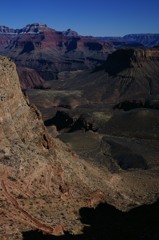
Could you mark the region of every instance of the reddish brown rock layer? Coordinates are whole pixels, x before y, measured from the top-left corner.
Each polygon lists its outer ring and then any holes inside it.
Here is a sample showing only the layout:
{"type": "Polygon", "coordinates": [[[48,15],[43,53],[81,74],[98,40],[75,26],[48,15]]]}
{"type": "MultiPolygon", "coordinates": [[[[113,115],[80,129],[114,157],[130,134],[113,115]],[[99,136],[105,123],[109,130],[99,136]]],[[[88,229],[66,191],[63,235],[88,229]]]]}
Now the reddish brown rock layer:
{"type": "Polygon", "coordinates": [[[90,68],[94,67],[98,63],[106,59],[107,54],[113,50],[112,44],[97,40],[92,37],[83,37],[77,34],[66,35],[68,34],[49,28],[44,24],[31,24],[22,29],[13,31],[10,35],[6,29],[4,33],[2,28],[0,34],[0,53],[5,56],[10,57],[16,62],[17,66],[26,67],[36,70],[45,80],[49,80],[56,79],[59,72],[64,71],[78,70],[90,68]]]}
{"type": "Polygon", "coordinates": [[[25,90],[26,89],[32,88],[41,89],[45,89],[49,88],[49,84],[43,80],[41,76],[33,69],[26,68],[20,67],[18,69],[17,67],[17,72],[19,77],[21,88],[21,89],[25,90]]]}

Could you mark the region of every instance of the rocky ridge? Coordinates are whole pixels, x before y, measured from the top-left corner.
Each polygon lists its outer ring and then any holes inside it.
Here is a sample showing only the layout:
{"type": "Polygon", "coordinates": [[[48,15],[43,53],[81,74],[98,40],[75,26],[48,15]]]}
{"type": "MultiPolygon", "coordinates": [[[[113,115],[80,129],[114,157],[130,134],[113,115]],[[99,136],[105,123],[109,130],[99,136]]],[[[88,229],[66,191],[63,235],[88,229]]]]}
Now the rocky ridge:
{"type": "Polygon", "coordinates": [[[67,219],[74,222],[77,217],[73,212],[84,205],[89,205],[89,186],[88,188],[84,167],[79,161],[77,156],[67,147],[60,142],[51,138],[48,134],[43,124],[41,116],[35,107],[31,106],[21,92],[15,65],[10,61],[1,56],[0,61],[1,80],[0,95],[0,149],[0,176],[1,182],[0,187],[1,191],[0,202],[0,210],[2,217],[0,221],[0,236],[6,239],[21,239],[21,232],[30,229],[38,229],[50,234],[57,235],[63,234],[64,230],[72,231],[73,229],[67,219]],[[86,178],[84,182],[83,172],[86,178]],[[74,177],[77,173],[77,180],[74,177]],[[78,172],[75,174],[73,169],[78,172]]]}
{"type": "Polygon", "coordinates": [[[17,71],[19,78],[22,91],[23,90],[29,89],[30,88],[35,89],[33,88],[38,89],[47,89],[49,88],[49,84],[33,69],[23,67],[19,67],[19,69],[17,66],[17,71]]]}
{"type": "Polygon", "coordinates": [[[84,80],[82,81],[76,81],[72,82],[68,83],[69,87],[73,89],[82,89],[85,97],[93,102],[109,102],[114,104],[125,101],[145,102],[154,99],[158,100],[159,88],[159,50],[156,48],[151,48],[147,49],[143,48],[138,49],[130,48],[116,50],[111,54],[110,54],[104,64],[96,68],[96,69],[91,75],[89,74],[83,76],[84,80]],[[96,90],[98,87],[98,93],[96,90]]]}
{"type": "Polygon", "coordinates": [[[16,32],[17,31],[8,27],[4,26],[1,25],[0,28],[0,34],[15,34],[16,32]]]}
{"type": "Polygon", "coordinates": [[[14,60],[14,61],[18,67],[23,67],[33,69],[45,80],[50,80],[57,79],[59,73],[67,71],[67,72],[80,70],[91,69],[104,62],[107,58],[108,54],[112,53],[116,49],[123,47],[128,47],[133,46],[139,47],[144,46],[148,47],[157,45],[159,41],[158,38],[158,34],[128,35],[121,38],[114,38],[108,37],[104,38],[100,38],[89,36],[81,36],[75,31],[68,29],[65,31],[58,31],[49,27],[45,24],[33,23],[34,24],[29,24],[20,29],[11,29],[5,26],[0,26],[0,54],[9,57],[14,60]]]}
{"type": "Polygon", "coordinates": [[[159,81],[158,83],[159,73],[158,69],[159,63],[159,50],[151,48],[153,49],[122,49],[115,52],[109,56],[105,64],[105,70],[109,75],[109,76],[114,78],[117,85],[116,85],[115,89],[119,88],[118,89],[119,95],[119,99],[141,100],[145,100],[158,95],[159,91],[159,81]]]}
{"type": "Polygon", "coordinates": [[[159,43],[159,34],[157,33],[152,34],[150,33],[146,33],[144,34],[128,34],[122,37],[98,37],[97,39],[101,40],[102,41],[110,41],[116,48],[120,48],[125,46],[126,47],[154,47],[158,45],[159,43]]]}
{"type": "Polygon", "coordinates": [[[150,34],[128,34],[123,37],[123,39],[130,42],[134,42],[139,43],[145,46],[150,47],[155,46],[159,44],[159,34],[152,34],[148,33],[150,34]]]}
{"type": "Polygon", "coordinates": [[[86,69],[91,68],[106,59],[107,53],[111,52],[113,48],[111,44],[106,42],[99,42],[96,38],[90,37],[84,37],[79,35],[76,32],[69,29],[66,31],[61,32],[50,28],[45,24],[33,23],[35,24],[29,24],[25,27],[21,29],[13,31],[6,27],[2,26],[0,29],[0,52],[1,54],[12,58],[16,64],[18,66],[30,68],[36,70],[45,80],[49,80],[56,79],[59,72],[66,71],[72,71],[86,69]],[[12,34],[8,34],[8,32],[12,32],[12,34]]]}

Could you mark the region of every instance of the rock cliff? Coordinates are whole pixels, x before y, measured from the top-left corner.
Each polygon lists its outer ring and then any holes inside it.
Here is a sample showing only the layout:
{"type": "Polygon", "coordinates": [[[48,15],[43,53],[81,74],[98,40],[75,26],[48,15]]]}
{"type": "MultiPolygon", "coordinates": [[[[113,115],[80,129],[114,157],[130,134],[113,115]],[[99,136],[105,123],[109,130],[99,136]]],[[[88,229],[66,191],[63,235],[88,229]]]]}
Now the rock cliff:
{"type": "Polygon", "coordinates": [[[17,71],[19,78],[22,91],[23,90],[25,90],[31,88],[41,89],[45,89],[49,88],[49,84],[46,82],[44,80],[34,69],[25,68],[23,67],[19,67],[18,69],[17,67],[17,71]]]}
{"type": "Polygon", "coordinates": [[[72,81],[72,87],[74,83],[75,88],[83,89],[84,93],[84,96],[92,101],[103,102],[121,102],[126,100],[129,101],[134,101],[138,102],[145,101],[154,97],[156,98],[159,93],[159,51],[157,48],[153,48],[145,49],[146,48],[139,49],[129,48],[131,49],[126,48],[124,49],[120,49],[110,54],[104,64],[103,64],[96,69],[93,74],[86,75],[84,81],[82,82],[77,81],[77,83],[72,81]],[[78,82],[81,84],[78,86],[78,82]],[[98,91],[96,90],[98,87],[98,91]]]}
{"type": "Polygon", "coordinates": [[[76,221],[77,216],[74,212],[84,205],[89,205],[89,200],[84,198],[89,195],[89,187],[87,187],[87,180],[83,178],[84,166],[79,161],[76,155],[67,147],[60,142],[51,138],[48,134],[43,124],[40,114],[35,107],[31,106],[26,98],[21,92],[15,65],[10,61],[1,56],[0,61],[1,82],[0,85],[0,182],[1,195],[0,198],[0,211],[2,217],[0,221],[0,236],[7,237],[4,239],[21,239],[20,232],[36,228],[50,234],[60,235],[65,230],[73,230],[70,222],[76,221]]]}

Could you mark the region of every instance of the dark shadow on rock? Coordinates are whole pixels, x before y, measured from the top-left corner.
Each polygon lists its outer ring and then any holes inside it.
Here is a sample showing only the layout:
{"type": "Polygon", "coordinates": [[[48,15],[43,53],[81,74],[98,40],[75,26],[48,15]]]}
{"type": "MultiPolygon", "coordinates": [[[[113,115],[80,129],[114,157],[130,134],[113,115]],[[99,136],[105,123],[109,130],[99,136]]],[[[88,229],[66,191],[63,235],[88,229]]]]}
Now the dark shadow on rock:
{"type": "Polygon", "coordinates": [[[97,128],[94,121],[93,117],[89,114],[88,113],[86,114],[81,114],[79,117],[74,123],[71,127],[70,132],[78,131],[79,130],[83,130],[87,131],[92,130],[90,131],[96,132],[97,130],[97,128]]]}
{"type": "Polygon", "coordinates": [[[159,109],[159,101],[158,99],[154,99],[152,100],[137,100],[139,101],[133,100],[126,100],[122,102],[116,104],[113,108],[114,110],[117,109],[121,109],[125,111],[127,111],[138,108],[142,108],[155,109],[159,109]]]}
{"type": "Polygon", "coordinates": [[[49,235],[44,235],[40,232],[36,231],[32,231],[23,233],[23,240],[84,240],[159,240],[159,200],[157,202],[151,205],[145,205],[134,209],[126,213],[124,213],[111,206],[107,204],[99,204],[96,209],[90,208],[83,208],[80,210],[81,222],[86,225],[83,230],[83,234],[79,235],[75,235],[65,234],[67,235],[57,237],[49,235]]]}
{"type": "Polygon", "coordinates": [[[140,169],[144,170],[148,169],[148,166],[146,161],[142,155],[137,154],[127,147],[113,141],[109,140],[106,139],[108,138],[103,137],[103,141],[105,141],[110,145],[111,153],[114,159],[120,167],[121,168],[124,170],[133,169],[140,169]]]}
{"type": "Polygon", "coordinates": [[[63,129],[66,128],[70,127],[73,122],[73,120],[69,115],[68,113],[61,111],[57,111],[56,115],[52,118],[47,120],[44,122],[45,126],[49,126],[54,125],[56,126],[58,131],[63,129]]]}
{"type": "Polygon", "coordinates": [[[95,42],[88,42],[84,44],[90,49],[88,50],[99,51],[103,49],[101,48],[103,48],[101,43],[95,42]]]}
{"type": "Polygon", "coordinates": [[[115,76],[122,71],[128,68],[129,68],[133,67],[131,66],[132,58],[135,62],[136,61],[134,53],[134,49],[132,48],[125,48],[127,49],[122,48],[124,49],[119,49],[109,55],[108,56],[107,60],[100,66],[97,66],[94,71],[94,72],[104,70],[110,75],[115,76]]]}
{"type": "Polygon", "coordinates": [[[129,239],[130,240],[150,240],[159,239],[159,228],[158,230],[159,219],[158,215],[159,209],[159,200],[157,203],[148,206],[146,205],[134,209],[127,213],[123,213],[113,207],[106,204],[101,204],[95,209],[81,209],[80,213],[81,215],[81,221],[86,224],[90,224],[90,227],[85,227],[83,231],[85,236],[89,236],[91,240],[96,240],[94,239],[103,240],[109,239],[116,240],[120,239],[125,240],[129,239]]]}
{"type": "Polygon", "coordinates": [[[20,54],[20,55],[25,53],[29,53],[35,49],[34,45],[31,41],[27,41],[29,42],[26,42],[22,51],[20,54]]]}

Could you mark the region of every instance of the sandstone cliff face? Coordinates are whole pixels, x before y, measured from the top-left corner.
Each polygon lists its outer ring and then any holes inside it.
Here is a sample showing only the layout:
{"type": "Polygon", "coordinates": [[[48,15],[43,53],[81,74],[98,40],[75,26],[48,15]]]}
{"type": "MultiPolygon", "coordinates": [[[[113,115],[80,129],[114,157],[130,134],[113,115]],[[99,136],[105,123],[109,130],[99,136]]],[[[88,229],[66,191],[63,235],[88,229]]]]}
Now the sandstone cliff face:
{"type": "Polygon", "coordinates": [[[36,110],[32,110],[28,108],[28,106],[27,101],[24,100],[24,96],[20,90],[20,85],[18,81],[17,83],[18,76],[15,67],[12,62],[3,58],[1,58],[1,62],[3,62],[3,64],[1,64],[1,105],[0,112],[1,110],[0,116],[1,114],[1,126],[5,127],[6,125],[6,129],[1,129],[1,134],[4,134],[1,138],[2,145],[3,147],[3,140],[4,142],[7,138],[7,141],[11,141],[12,139],[13,138],[18,140],[19,138],[23,143],[23,141],[34,142],[34,140],[38,142],[40,141],[40,136],[44,130],[44,128],[41,132],[38,137],[39,139],[35,139],[35,138],[34,134],[31,134],[33,130],[34,133],[36,127],[38,130],[38,126],[42,125],[42,122],[41,125],[37,118],[34,125],[29,123],[25,120],[32,121],[36,115],[36,110]],[[28,126],[27,130],[26,126],[28,126]]]}
{"type": "Polygon", "coordinates": [[[0,58],[0,70],[1,74],[0,95],[0,175],[1,185],[0,183],[1,194],[0,198],[1,206],[0,210],[2,215],[0,227],[0,236],[6,236],[6,239],[16,239],[16,235],[20,237],[20,232],[29,228],[37,228],[51,234],[62,234],[66,219],[60,226],[61,222],[60,217],[58,217],[64,205],[65,201],[69,203],[70,200],[67,201],[68,191],[72,191],[76,196],[79,190],[74,191],[70,189],[71,185],[75,187],[73,182],[69,165],[65,168],[66,173],[68,170],[67,179],[73,183],[68,184],[64,179],[64,170],[61,164],[61,160],[68,164],[64,159],[75,158],[69,149],[63,151],[59,150],[63,148],[61,143],[55,142],[49,137],[41,119],[40,113],[36,109],[30,105],[21,92],[16,71],[15,66],[12,62],[4,58],[0,58]],[[53,208],[56,213],[49,213],[50,209],[53,212],[53,208]],[[44,215],[41,213],[44,206],[44,215]],[[51,226],[48,221],[52,222],[51,226]],[[53,197],[55,201],[51,201],[53,197]],[[52,214],[52,221],[50,220],[52,214]]]}
{"type": "MultiPolygon", "coordinates": [[[[111,173],[105,165],[95,165],[78,158],[78,156],[67,146],[58,140],[50,137],[47,132],[43,124],[40,114],[35,107],[30,105],[27,98],[21,92],[15,65],[9,60],[4,57],[0,57],[0,142],[0,212],[1,216],[0,221],[0,238],[7,240],[22,239],[21,232],[33,229],[38,229],[46,233],[53,235],[60,235],[67,231],[74,233],[78,233],[81,229],[81,223],[79,219],[79,209],[83,207],[94,207],[100,202],[106,202],[112,204],[122,211],[126,211],[133,207],[141,205],[145,203],[149,204],[153,202],[158,198],[159,188],[159,180],[157,174],[148,172],[143,170],[138,170],[129,172],[119,169],[117,173],[111,173]]],[[[108,145],[105,143],[103,150],[99,153],[99,158],[106,155],[108,159],[112,157],[108,145]]]]}

